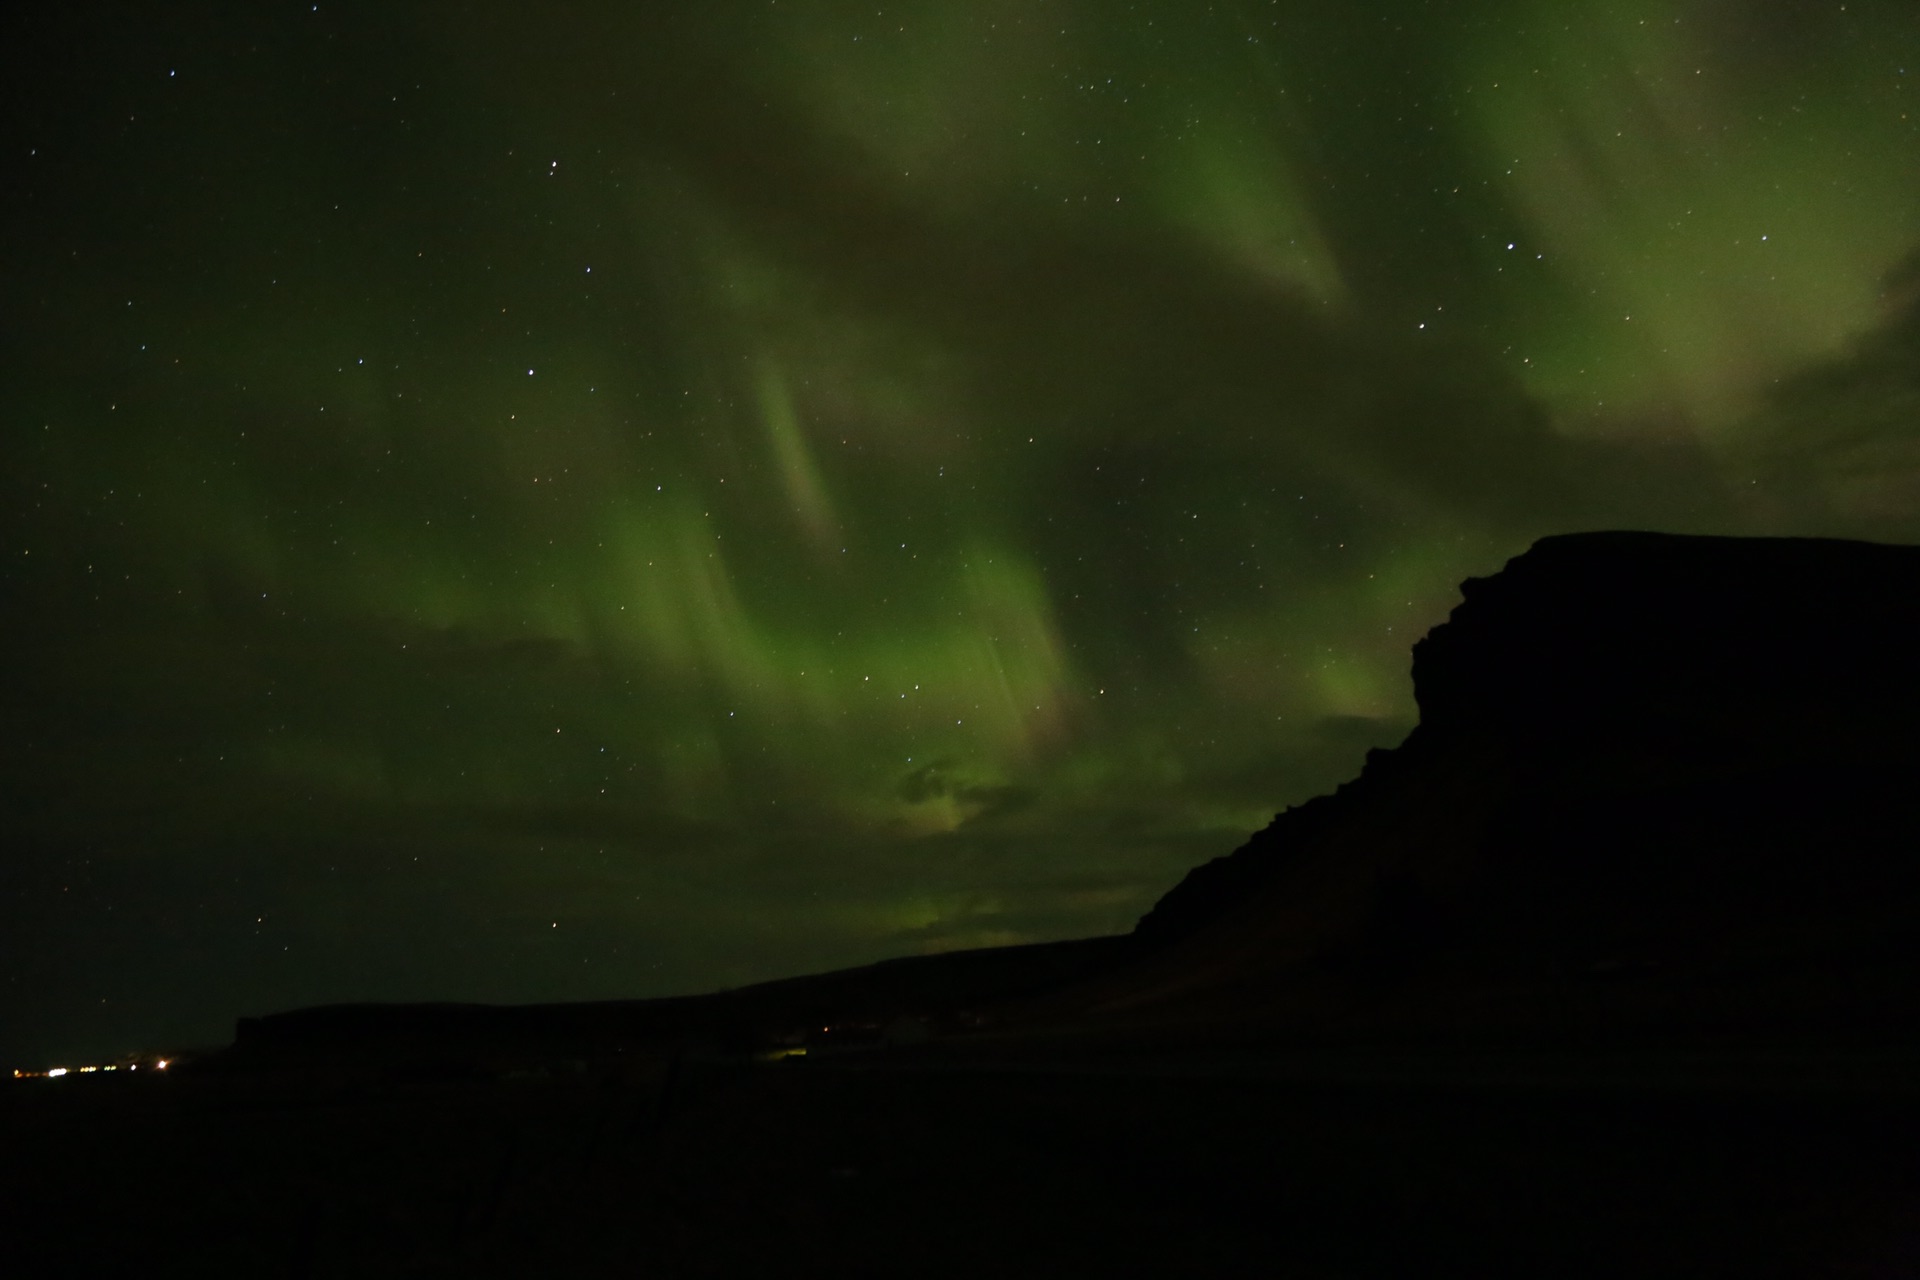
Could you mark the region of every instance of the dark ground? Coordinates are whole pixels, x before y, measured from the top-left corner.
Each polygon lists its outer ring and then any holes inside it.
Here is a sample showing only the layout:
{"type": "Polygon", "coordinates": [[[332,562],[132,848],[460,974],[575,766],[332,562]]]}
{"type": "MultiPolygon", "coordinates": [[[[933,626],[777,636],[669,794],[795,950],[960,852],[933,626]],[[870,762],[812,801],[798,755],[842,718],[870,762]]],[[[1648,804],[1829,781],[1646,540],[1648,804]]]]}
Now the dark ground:
{"type": "Polygon", "coordinates": [[[636,1064],[630,1070],[497,1082],[339,1083],[179,1077],[10,1082],[0,1093],[4,1247],[23,1275],[182,1274],[269,1276],[510,1275],[1021,1275],[1182,1274],[1326,1277],[1511,1276],[1908,1276],[1920,1274],[1920,1089],[1900,1087],[1901,1070],[1858,1079],[1791,1071],[1753,1087],[1703,1083],[1701,1072],[1642,1070],[1600,1078],[1400,1062],[1292,1068],[1250,1063],[1098,1071],[955,1068],[896,1054],[758,1066],[636,1064]]]}

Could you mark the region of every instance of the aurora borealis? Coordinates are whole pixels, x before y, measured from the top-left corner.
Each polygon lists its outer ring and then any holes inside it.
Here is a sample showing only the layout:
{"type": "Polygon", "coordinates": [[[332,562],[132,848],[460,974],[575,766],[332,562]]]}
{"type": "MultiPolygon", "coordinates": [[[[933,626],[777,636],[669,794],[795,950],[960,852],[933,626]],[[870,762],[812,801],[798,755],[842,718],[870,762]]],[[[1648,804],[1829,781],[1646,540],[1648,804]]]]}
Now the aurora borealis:
{"type": "Polygon", "coordinates": [[[6,848],[0,859],[0,1049],[18,1058],[223,1039],[234,1014],[357,999],[550,1000],[672,994],[920,951],[1122,931],[1191,865],[1230,850],[1281,807],[1330,788],[1413,723],[1407,649],[1456,600],[1455,586],[1548,533],[1599,527],[1920,538],[1920,11],[1897,3],[1330,3],[706,1],[545,9],[319,4],[12,12],[6,19],[4,525],[0,525],[6,848]]]}

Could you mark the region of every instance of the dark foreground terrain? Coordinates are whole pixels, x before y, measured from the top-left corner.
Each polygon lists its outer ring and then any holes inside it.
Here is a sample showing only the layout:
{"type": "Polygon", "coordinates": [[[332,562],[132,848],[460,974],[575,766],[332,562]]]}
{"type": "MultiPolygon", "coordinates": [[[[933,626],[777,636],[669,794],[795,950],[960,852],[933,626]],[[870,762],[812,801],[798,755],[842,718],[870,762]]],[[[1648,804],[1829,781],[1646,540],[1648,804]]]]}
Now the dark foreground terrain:
{"type": "Polygon", "coordinates": [[[10,1275],[182,1274],[294,1276],[1258,1274],[1264,1276],[1908,1276],[1920,1273],[1920,1093],[1904,1087],[1914,1064],[1647,1061],[1609,1066],[1528,1059],[1441,1062],[1397,1056],[1070,1070],[950,1069],[899,1052],[803,1064],[690,1066],[518,1081],[395,1084],[369,1089],[179,1078],[92,1080],[7,1089],[0,1120],[10,1275]]]}
{"type": "Polygon", "coordinates": [[[701,997],[569,1006],[344,1006],[241,1019],[233,1046],[168,1070],[15,1081],[0,1092],[0,1274],[489,1275],[958,1275],[1247,1274],[1314,1277],[1920,1276],[1920,547],[1604,533],[1547,539],[1485,581],[1413,653],[1420,727],[1336,793],[1283,813],[1234,854],[1195,870],[1125,937],[916,958],[701,997]]]}

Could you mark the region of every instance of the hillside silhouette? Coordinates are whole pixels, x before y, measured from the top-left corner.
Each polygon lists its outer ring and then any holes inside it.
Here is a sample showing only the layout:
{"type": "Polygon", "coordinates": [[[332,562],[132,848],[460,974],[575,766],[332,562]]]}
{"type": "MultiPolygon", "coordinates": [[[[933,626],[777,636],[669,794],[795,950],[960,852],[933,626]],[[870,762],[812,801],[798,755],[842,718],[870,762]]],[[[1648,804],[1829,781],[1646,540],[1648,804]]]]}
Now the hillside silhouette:
{"type": "Polygon", "coordinates": [[[1908,924],[1920,906],[1920,656],[1920,548],[1817,539],[1748,539],[1623,532],[1546,537],[1493,576],[1463,583],[1461,605],[1413,648],[1412,677],[1421,720],[1401,746],[1372,751],[1359,778],[1285,813],[1236,851],[1190,872],[1126,936],[918,957],[699,997],[586,1005],[334,1007],[242,1020],[235,1049],[244,1057],[418,1046],[687,1044],[736,1053],[796,1044],[835,1027],[846,1044],[880,1043],[901,1019],[924,1019],[929,1039],[972,1039],[975,1051],[1038,1051],[1049,1033],[1093,1047],[1229,1039],[1294,1045],[1399,1040],[1500,1045],[1858,1043],[1900,1040],[1912,1027],[1905,993],[1920,976],[1920,942],[1908,924]]]}
{"type": "Polygon", "coordinates": [[[1542,1042],[1658,1037],[1683,1041],[1882,1040],[1910,1035],[1920,944],[1909,924],[1920,901],[1920,671],[1911,639],[1920,633],[1920,549],[1830,540],[1745,539],[1612,532],[1545,538],[1495,576],[1463,583],[1463,603],[1414,648],[1412,671],[1420,722],[1402,746],[1372,752],[1359,779],[1283,814],[1235,853],[1193,871],[1140,922],[1135,936],[1149,951],[1100,1001],[1108,1014],[1181,1023],[1252,1021],[1297,1037],[1347,1032],[1542,1042]]]}

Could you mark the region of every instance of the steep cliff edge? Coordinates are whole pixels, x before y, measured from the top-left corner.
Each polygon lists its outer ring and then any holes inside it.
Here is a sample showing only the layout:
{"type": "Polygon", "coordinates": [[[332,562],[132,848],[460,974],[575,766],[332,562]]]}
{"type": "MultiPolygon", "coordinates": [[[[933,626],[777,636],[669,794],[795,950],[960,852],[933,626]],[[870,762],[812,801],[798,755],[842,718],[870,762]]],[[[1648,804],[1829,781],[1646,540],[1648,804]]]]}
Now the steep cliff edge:
{"type": "Polygon", "coordinates": [[[702,1040],[761,1048],[800,1028],[918,1016],[965,1044],[964,1028],[988,1028],[974,1046],[1014,1054],[1133,1047],[1176,1054],[1223,1043],[1296,1044],[1892,1046],[1920,1046],[1920,549],[1838,541],[1598,533],[1545,538],[1493,576],[1463,583],[1463,603],[1412,652],[1420,723],[1399,748],[1372,751],[1359,778],[1278,817],[1237,852],[1193,870],[1127,936],[912,959],[696,997],[574,1006],[321,1008],[242,1021],[233,1063],[412,1048],[475,1058],[502,1046],[550,1052],[702,1040]]]}
{"type": "Polygon", "coordinates": [[[1744,539],[1601,532],[1544,539],[1493,577],[1464,583],[1462,605],[1414,648],[1413,677],[1422,721],[1401,747],[1371,753],[1362,775],[1333,794],[1284,813],[1236,853],[1195,870],[1140,922],[1135,936],[1150,952],[1094,1001],[1104,1018],[1277,1021],[1295,1026],[1376,1024],[1422,1034],[1449,1025],[1489,1028],[1720,1027],[1741,1036],[1790,1025],[1878,1037],[1905,1032],[1907,984],[1920,970],[1920,548],[1808,539],[1744,539]]]}

